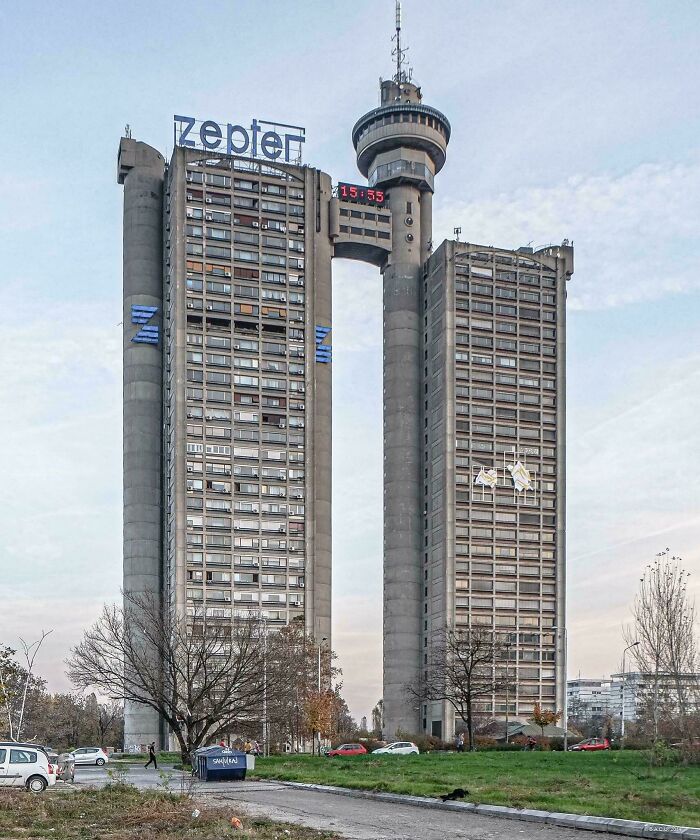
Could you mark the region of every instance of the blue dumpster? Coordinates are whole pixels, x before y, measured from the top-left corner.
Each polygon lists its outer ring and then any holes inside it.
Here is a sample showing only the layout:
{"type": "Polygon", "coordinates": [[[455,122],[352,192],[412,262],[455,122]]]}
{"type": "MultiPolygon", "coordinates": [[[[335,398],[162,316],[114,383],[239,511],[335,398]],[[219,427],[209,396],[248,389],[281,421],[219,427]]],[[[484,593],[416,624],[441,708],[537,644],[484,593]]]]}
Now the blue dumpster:
{"type": "Polygon", "coordinates": [[[199,749],[195,752],[196,766],[196,773],[199,779],[206,782],[210,781],[245,780],[247,766],[246,755],[243,751],[216,746],[199,749]]]}

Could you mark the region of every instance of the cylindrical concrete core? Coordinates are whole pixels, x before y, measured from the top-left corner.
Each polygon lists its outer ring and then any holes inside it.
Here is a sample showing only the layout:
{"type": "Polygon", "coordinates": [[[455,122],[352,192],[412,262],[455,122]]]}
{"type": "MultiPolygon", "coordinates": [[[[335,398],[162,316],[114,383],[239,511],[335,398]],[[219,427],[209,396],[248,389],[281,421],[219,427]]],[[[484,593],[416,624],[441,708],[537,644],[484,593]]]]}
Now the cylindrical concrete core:
{"type": "Polygon", "coordinates": [[[422,498],[421,487],[421,294],[421,237],[420,190],[412,184],[390,187],[389,203],[392,213],[392,256],[384,272],[383,285],[384,314],[383,323],[384,441],[384,635],[383,668],[385,735],[393,739],[399,730],[409,734],[419,731],[419,709],[407,690],[407,685],[418,686],[420,668],[422,498]]]}
{"type": "Polygon", "coordinates": [[[384,563],[383,692],[385,737],[393,738],[399,730],[412,734],[420,731],[420,705],[408,688],[417,689],[420,680],[423,598],[422,585],[423,495],[422,469],[423,433],[422,426],[423,377],[422,270],[432,248],[432,194],[434,178],[445,162],[451,127],[445,116],[432,107],[423,105],[420,89],[400,74],[391,81],[381,82],[381,106],[365,114],[352,128],[359,170],[368,178],[369,185],[384,190],[392,216],[392,251],[383,269],[384,329],[384,563]]]}
{"type": "MultiPolygon", "coordinates": [[[[123,268],[123,539],[123,586],[126,610],[130,608],[129,596],[145,599],[157,609],[161,610],[162,576],[162,333],[163,243],[162,238],[164,159],[156,150],[143,143],[125,138],[120,142],[118,179],[124,186],[123,268]],[[153,332],[143,327],[158,327],[156,342],[153,332]]],[[[145,705],[127,702],[125,706],[125,748],[155,741],[160,745],[160,718],[156,711],[145,705]]]]}

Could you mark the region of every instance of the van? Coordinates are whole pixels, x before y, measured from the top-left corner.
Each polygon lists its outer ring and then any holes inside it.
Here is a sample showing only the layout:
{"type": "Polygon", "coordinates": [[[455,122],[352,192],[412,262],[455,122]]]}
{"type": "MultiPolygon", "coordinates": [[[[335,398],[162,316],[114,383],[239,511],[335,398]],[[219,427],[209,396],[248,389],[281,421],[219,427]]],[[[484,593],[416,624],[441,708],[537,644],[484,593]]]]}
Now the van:
{"type": "Polygon", "coordinates": [[[9,742],[0,742],[0,788],[5,787],[22,786],[31,792],[36,793],[42,792],[49,786],[53,786],[56,781],[56,767],[50,763],[48,756],[41,747],[32,744],[9,742]]]}

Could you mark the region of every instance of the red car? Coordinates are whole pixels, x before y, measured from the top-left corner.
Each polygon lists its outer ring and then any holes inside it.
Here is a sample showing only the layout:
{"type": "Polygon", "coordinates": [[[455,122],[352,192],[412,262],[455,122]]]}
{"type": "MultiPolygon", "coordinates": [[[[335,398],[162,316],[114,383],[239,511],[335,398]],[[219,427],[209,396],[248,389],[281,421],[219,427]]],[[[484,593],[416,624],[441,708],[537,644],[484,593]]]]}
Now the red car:
{"type": "Polygon", "coordinates": [[[607,750],[611,748],[607,738],[591,738],[574,745],[569,749],[572,751],[590,751],[607,750]]]}
{"type": "Polygon", "coordinates": [[[327,757],[340,756],[351,756],[367,754],[367,751],[362,744],[354,744],[342,744],[326,753],[327,757]]]}

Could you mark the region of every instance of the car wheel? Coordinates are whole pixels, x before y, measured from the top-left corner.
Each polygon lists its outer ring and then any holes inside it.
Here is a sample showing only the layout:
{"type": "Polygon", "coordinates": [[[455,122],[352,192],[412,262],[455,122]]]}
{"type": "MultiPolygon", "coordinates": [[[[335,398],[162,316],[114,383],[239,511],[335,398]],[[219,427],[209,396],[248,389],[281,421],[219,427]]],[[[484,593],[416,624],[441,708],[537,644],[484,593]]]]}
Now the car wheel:
{"type": "Polygon", "coordinates": [[[28,779],[26,784],[27,790],[33,793],[40,793],[44,791],[47,786],[47,782],[43,777],[39,776],[33,776],[28,779]]]}
{"type": "Polygon", "coordinates": [[[96,761],[96,766],[102,766],[105,764],[105,760],[102,758],[98,758],[96,761]]]}

